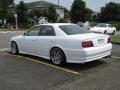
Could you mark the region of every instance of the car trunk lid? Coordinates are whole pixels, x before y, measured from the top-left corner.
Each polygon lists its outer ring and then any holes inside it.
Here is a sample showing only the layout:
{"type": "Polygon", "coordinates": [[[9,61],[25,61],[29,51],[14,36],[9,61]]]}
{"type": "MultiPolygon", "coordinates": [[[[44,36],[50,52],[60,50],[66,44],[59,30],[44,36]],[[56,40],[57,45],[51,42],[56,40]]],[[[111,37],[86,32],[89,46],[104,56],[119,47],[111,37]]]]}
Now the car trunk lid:
{"type": "Polygon", "coordinates": [[[93,47],[97,47],[102,46],[108,44],[108,41],[109,35],[98,34],[94,33],[87,33],[89,34],[84,34],[72,35],[74,37],[78,39],[81,39],[82,42],[87,41],[92,41],[93,45],[93,47]]]}

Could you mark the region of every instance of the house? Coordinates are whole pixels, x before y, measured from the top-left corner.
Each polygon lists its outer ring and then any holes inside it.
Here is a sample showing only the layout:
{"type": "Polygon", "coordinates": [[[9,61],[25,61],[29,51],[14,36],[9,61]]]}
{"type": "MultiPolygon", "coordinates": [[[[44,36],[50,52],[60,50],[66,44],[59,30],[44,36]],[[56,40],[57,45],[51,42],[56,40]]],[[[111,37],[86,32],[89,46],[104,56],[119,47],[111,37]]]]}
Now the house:
{"type": "Polygon", "coordinates": [[[59,15],[59,19],[62,18],[63,20],[64,16],[64,10],[65,8],[61,6],[48,2],[44,1],[38,1],[34,2],[26,3],[26,4],[29,9],[33,9],[37,8],[38,9],[39,8],[44,10],[44,12],[47,12],[48,8],[48,7],[53,6],[56,10],[57,14],[59,15]]]}

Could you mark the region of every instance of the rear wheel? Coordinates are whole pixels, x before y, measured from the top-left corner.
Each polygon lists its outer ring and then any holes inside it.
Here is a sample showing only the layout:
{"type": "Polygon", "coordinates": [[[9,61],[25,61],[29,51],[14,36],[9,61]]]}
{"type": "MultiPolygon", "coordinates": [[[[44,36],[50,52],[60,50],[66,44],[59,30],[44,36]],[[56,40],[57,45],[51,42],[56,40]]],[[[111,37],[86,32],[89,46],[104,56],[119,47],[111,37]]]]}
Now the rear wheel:
{"type": "Polygon", "coordinates": [[[113,36],[115,33],[115,29],[112,34],[113,36]]]}
{"type": "Polygon", "coordinates": [[[57,48],[53,48],[50,53],[50,58],[52,62],[56,65],[61,65],[65,63],[66,61],[65,54],[64,53],[61,49],[57,48]]]}
{"type": "Polygon", "coordinates": [[[10,47],[11,53],[15,55],[19,53],[18,47],[16,43],[15,42],[11,42],[11,46],[10,47]]]}

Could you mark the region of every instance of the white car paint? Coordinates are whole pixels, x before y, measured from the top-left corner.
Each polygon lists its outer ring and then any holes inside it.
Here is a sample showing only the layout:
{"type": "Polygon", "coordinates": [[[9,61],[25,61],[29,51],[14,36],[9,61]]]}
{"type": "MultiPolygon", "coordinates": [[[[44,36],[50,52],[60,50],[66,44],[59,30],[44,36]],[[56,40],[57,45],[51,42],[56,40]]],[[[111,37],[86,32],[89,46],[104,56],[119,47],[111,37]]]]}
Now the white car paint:
{"type": "MultiPolygon", "coordinates": [[[[55,31],[56,36],[28,36],[22,35],[11,38],[11,42],[14,41],[17,43],[19,49],[19,53],[28,54],[38,56],[46,59],[50,59],[50,50],[54,47],[58,47],[62,49],[66,57],[66,61],[69,63],[83,63],[95,60],[100,59],[107,56],[111,55],[112,44],[107,42],[109,41],[108,40],[109,36],[107,35],[92,33],[80,34],[72,35],[68,35],[59,28],[59,26],[64,25],[76,25],[68,23],[70,24],[62,23],[64,24],[58,23],[54,24],[41,24],[45,26],[45,25],[49,26],[48,25],[53,27],[55,31]],[[93,47],[85,48],[82,47],[82,42],[87,41],[89,40],[92,41],[94,46],[93,47]],[[97,41],[100,40],[102,39],[105,41],[101,44],[97,41]]],[[[42,26],[40,25],[35,25],[38,26],[42,26]]]]}
{"type": "Polygon", "coordinates": [[[103,33],[103,35],[106,31],[106,34],[114,34],[112,33],[116,32],[116,28],[111,25],[111,24],[100,23],[98,24],[92,28],[91,27],[91,31],[99,33],[103,33]],[[96,26],[100,24],[101,24],[105,25],[105,27],[104,27],[100,26],[102,27],[96,26]]]}

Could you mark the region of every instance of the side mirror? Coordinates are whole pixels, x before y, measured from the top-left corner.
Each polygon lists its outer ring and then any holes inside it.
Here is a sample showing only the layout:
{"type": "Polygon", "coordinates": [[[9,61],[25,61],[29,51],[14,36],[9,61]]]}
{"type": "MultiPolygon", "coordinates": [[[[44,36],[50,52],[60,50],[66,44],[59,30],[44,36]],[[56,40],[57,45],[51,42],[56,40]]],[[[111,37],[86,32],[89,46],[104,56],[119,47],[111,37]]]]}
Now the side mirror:
{"type": "Polygon", "coordinates": [[[26,36],[26,32],[25,31],[23,35],[26,36]]]}

